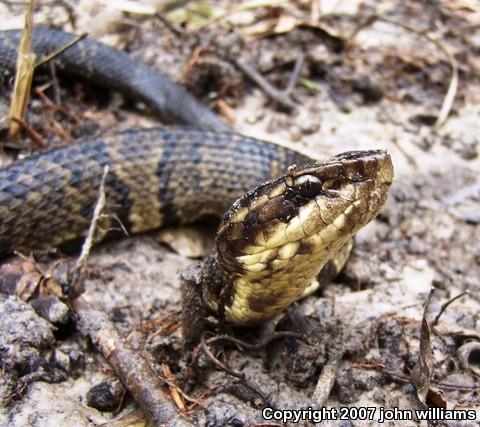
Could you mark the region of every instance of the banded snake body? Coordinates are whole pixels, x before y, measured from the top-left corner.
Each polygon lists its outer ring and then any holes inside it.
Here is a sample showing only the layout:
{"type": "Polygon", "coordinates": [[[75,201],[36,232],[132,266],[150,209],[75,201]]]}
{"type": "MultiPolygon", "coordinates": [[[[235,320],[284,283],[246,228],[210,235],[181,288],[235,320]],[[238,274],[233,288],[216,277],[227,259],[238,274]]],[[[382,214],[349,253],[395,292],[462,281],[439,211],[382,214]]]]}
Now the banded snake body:
{"type": "MultiPolygon", "coordinates": [[[[200,302],[202,314],[207,308],[230,323],[241,325],[255,324],[269,319],[318,287],[317,276],[326,265],[336,263],[340,268],[347,259],[349,243],[356,232],[376,216],[386,199],[394,174],[389,154],[381,150],[348,152],[319,163],[293,150],[233,133],[212,113],[180,88],[150,68],[134,61],[125,54],[96,42],[84,40],[62,54],[57,61],[60,69],[75,76],[79,75],[144,101],[159,114],[193,126],[199,129],[166,128],[132,131],[102,138],[84,140],[64,147],[41,151],[0,170],[0,256],[6,256],[15,250],[28,251],[47,246],[57,246],[72,239],[85,236],[97,197],[104,166],[111,167],[106,182],[107,212],[121,221],[130,233],[140,233],[169,223],[190,222],[207,215],[224,215],[216,237],[216,250],[202,265],[193,291],[184,291],[184,300],[200,302]]],[[[70,34],[55,30],[37,29],[33,39],[33,49],[39,56],[57,49],[73,38],[70,34]]],[[[0,32],[0,69],[4,75],[14,71],[19,31],[0,32]]],[[[185,321],[191,328],[198,320],[187,312],[185,321]]]]}

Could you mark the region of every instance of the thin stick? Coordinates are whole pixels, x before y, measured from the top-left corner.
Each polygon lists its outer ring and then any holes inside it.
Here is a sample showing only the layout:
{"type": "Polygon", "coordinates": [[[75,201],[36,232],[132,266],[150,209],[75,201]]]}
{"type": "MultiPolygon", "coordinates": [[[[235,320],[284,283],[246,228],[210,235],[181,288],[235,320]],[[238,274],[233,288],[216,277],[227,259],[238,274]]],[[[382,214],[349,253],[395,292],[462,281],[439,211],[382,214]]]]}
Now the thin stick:
{"type": "Polygon", "coordinates": [[[245,373],[237,371],[229,367],[218,359],[212,352],[208,346],[207,342],[205,339],[205,335],[202,334],[200,347],[201,346],[204,352],[210,360],[222,370],[231,375],[241,380],[243,384],[255,393],[259,395],[263,400],[266,404],[270,405],[268,397],[260,390],[253,384],[250,383],[246,378],[245,373]]]}
{"type": "Polygon", "coordinates": [[[235,370],[230,368],[218,359],[212,352],[208,346],[208,344],[203,335],[202,334],[201,341],[201,345],[204,352],[212,362],[216,365],[222,370],[231,375],[242,380],[246,379],[244,373],[235,370]]]}
{"type": "Polygon", "coordinates": [[[35,89],[35,93],[41,98],[48,108],[50,108],[54,111],[64,114],[75,122],[75,124],[79,124],[80,120],[74,113],[59,105],[56,101],[52,101],[44,92],[47,86],[43,86],[45,87],[35,89]]]}
{"type": "Polygon", "coordinates": [[[416,169],[418,169],[418,165],[414,157],[406,151],[396,138],[393,138],[391,141],[398,149],[412,166],[416,169]]]}
{"type": "Polygon", "coordinates": [[[287,87],[284,92],[286,95],[290,95],[296,86],[299,78],[300,73],[304,64],[305,56],[302,52],[298,57],[295,62],[294,68],[290,77],[287,87]]]}
{"type": "Polygon", "coordinates": [[[32,149],[44,148],[48,146],[48,141],[38,132],[23,119],[18,117],[12,116],[10,120],[19,124],[25,130],[32,141],[32,149]]]}
{"type": "Polygon", "coordinates": [[[410,374],[410,382],[413,386],[415,390],[415,396],[421,408],[424,409],[427,407],[426,402],[427,394],[430,389],[433,370],[433,356],[431,340],[431,328],[428,320],[428,316],[431,300],[435,291],[435,287],[432,286],[424,307],[420,332],[418,359],[410,374]]]}
{"type": "Polygon", "coordinates": [[[443,304],[439,312],[433,321],[431,325],[432,327],[436,326],[440,318],[441,317],[448,306],[458,299],[464,296],[469,294],[468,290],[467,290],[452,298],[450,300],[443,304]]]}
{"type": "Polygon", "coordinates": [[[81,33],[81,34],[57,50],[53,52],[41,60],[40,62],[35,65],[35,67],[39,67],[49,62],[60,55],[65,51],[73,46],[88,36],[88,33],[81,33]]]}
{"type": "Polygon", "coordinates": [[[107,165],[104,169],[99,189],[99,195],[94,210],[87,236],[83,244],[79,258],[77,260],[72,276],[72,282],[73,284],[72,289],[73,293],[72,296],[82,294],[81,290],[75,289],[76,285],[82,283],[82,278],[87,265],[88,259],[92,246],[93,246],[98,223],[105,205],[106,200],[105,189],[105,184],[106,178],[109,172],[109,166],[107,165]]]}
{"type": "Polygon", "coordinates": [[[296,106],[287,93],[280,91],[275,88],[262,76],[251,66],[236,59],[232,59],[232,61],[246,76],[260,87],[269,98],[286,108],[291,110],[295,110],[296,106]]]}
{"type": "Polygon", "coordinates": [[[220,335],[212,337],[207,340],[207,344],[211,344],[222,340],[231,342],[236,344],[245,349],[253,351],[262,349],[266,347],[269,343],[275,340],[282,338],[296,338],[305,342],[308,341],[300,334],[295,332],[287,331],[283,331],[270,334],[257,343],[255,344],[251,344],[239,339],[232,336],[226,335],[220,335]]]}
{"type": "Polygon", "coordinates": [[[170,31],[177,37],[182,37],[183,34],[181,30],[175,25],[166,18],[164,17],[162,13],[158,12],[153,16],[157,19],[170,31]]]}

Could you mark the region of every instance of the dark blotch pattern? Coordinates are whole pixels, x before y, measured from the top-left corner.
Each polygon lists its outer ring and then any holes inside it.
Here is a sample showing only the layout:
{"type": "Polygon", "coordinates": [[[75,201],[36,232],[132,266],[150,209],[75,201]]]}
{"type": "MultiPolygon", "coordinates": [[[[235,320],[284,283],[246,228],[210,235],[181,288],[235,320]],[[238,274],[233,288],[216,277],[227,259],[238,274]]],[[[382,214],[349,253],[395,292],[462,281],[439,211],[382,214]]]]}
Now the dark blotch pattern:
{"type": "MultiPolygon", "coordinates": [[[[168,222],[191,222],[208,213],[221,216],[232,202],[246,192],[261,183],[272,178],[264,166],[266,153],[269,159],[294,159],[298,163],[305,163],[308,159],[300,154],[276,145],[230,133],[218,133],[170,128],[126,132],[101,139],[84,140],[68,146],[39,152],[0,170],[0,256],[6,255],[17,249],[30,250],[58,245],[86,234],[98,193],[104,166],[111,166],[106,182],[107,213],[120,219],[128,231],[132,231],[129,218],[135,208],[131,201],[134,195],[147,191],[154,195],[159,202],[164,219],[151,227],[159,227],[168,222]],[[155,171],[158,187],[145,189],[140,187],[146,179],[142,164],[154,150],[158,151],[159,146],[163,152],[155,171]],[[131,182],[140,188],[131,188],[125,182],[131,182]],[[125,180],[125,174],[132,179],[125,180]]],[[[289,166],[284,164],[284,171],[289,166]]]]}

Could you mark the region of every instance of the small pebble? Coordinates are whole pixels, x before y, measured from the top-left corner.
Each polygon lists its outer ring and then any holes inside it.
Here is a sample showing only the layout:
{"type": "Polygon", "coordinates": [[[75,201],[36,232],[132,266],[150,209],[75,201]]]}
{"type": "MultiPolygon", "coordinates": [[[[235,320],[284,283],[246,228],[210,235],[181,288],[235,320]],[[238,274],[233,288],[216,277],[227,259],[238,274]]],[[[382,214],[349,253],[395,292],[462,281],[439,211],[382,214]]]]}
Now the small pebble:
{"type": "Polygon", "coordinates": [[[110,379],[95,385],[87,392],[87,405],[103,412],[111,412],[119,408],[125,392],[125,388],[119,380],[114,379],[110,379]]]}

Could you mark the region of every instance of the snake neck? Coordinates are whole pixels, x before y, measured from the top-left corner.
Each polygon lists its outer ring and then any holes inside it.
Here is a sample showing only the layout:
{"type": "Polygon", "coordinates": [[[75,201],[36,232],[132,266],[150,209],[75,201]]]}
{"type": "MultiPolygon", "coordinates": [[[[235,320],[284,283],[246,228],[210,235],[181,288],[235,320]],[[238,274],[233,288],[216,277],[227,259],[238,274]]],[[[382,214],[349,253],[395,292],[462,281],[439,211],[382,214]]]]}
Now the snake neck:
{"type": "MultiPolygon", "coordinates": [[[[246,326],[252,326],[263,322],[272,318],[293,302],[314,292],[319,286],[316,276],[323,267],[322,263],[316,265],[311,275],[311,280],[307,281],[309,285],[304,288],[298,288],[293,284],[285,284],[278,289],[278,286],[270,287],[257,280],[249,280],[243,275],[233,273],[226,268],[216,248],[202,263],[200,283],[204,305],[209,307],[216,317],[231,324],[246,326]],[[276,291],[281,291],[277,298],[284,299],[283,303],[277,304],[268,302],[273,298],[276,291]]],[[[277,284],[275,277],[271,283],[277,284]]]]}
{"type": "Polygon", "coordinates": [[[229,279],[219,260],[217,249],[214,249],[210,255],[202,262],[200,283],[202,291],[202,297],[205,304],[214,313],[220,318],[224,319],[225,307],[230,299],[229,295],[232,289],[232,280],[229,279]]]}

